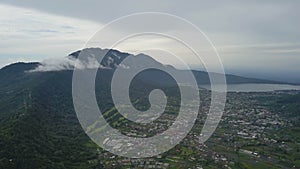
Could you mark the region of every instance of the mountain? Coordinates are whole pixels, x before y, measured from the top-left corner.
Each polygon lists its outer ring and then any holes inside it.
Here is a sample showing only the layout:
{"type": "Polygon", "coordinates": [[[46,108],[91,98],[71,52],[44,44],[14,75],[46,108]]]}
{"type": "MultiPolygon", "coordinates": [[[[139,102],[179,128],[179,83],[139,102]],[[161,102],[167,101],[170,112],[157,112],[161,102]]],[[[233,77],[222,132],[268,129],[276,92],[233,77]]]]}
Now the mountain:
{"type": "Polygon", "coordinates": [[[71,78],[72,73],[68,71],[56,72],[31,73],[24,72],[38,66],[38,63],[31,63],[27,64],[21,63],[17,63],[1,69],[0,77],[1,81],[0,86],[0,103],[1,107],[0,116],[0,143],[1,147],[0,154],[0,168],[73,168],[75,167],[84,168],[79,166],[84,165],[89,169],[88,159],[92,156],[96,156],[95,150],[91,151],[85,146],[91,144],[80,127],[73,109],[71,95],[71,78]]]}
{"type": "MultiPolygon", "coordinates": [[[[123,63],[120,63],[130,55],[129,53],[124,53],[117,50],[111,49],[104,49],[102,50],[98,48],[92,48],[88,50],[90,50],[94,53],[104,52],[108,54],[106,54],[100,64],[104,67],[108,67],[114,69],[117,67],[115,66],[123,63]]],[[[158,62],[149,56],[148,56],[144,54],[139,54],[136,56],[132,56],[135,57],[131,62],[130,65],[122,65],[126,67],[129,67],[135,65],[137,66],[142,65],[146,65],[150,63],[159,67],[163,67],[169,69],[167,70],[176,71],[179,75],[180,73],[181,72],[186,72],[186,70],[179,70],[173,67],[168,65],[164,65],[158,62]]],[[[231,84],[254,83],[277,84],[285,84],[282,82],[280,82],[268,80],[252,78],[243,77],[229,74],[225,74],[227,84],[231,84]]],[[[193,73],[198,84],[210,84],[208,73],[204,71],[192,70],[192,74],[193,73]]],[[[143,79],[147,82],[153,82],[157,81],[157,75],[161,73],[160,71],[153,70],[147,72],[147,76],[143,79]]],[[[69,57],[75,58],[79,58],[78,57],[81,51],[80,50],[70,54],[69,57]]],[[[223,76],[223,75],[216,73],[211,72],[211,73],[214,77],[218,78],[218,76],[223,76]]],[[[166,79],[161,79],[161,82],[167,84],[169,83],[166,79]]]]}
{"type": "MultiPolygon", "coordinates": [[[[67,168],[102,168],[100,159],[97,158],[102,150],[89,139],[80,126],[73,107],[72,96],[72,70],[69,65],[64,69],[49,71],[32,71],[39,68],[43,68],[43,63],[15,63],[0,69],[0,168],[21,168],[25,169],[40,168],[62,169],[67,168]]],[[[111,98],[109,85],[115,69],[129,54],[120,52],[116,50],[108,50],[108,53],[103,60],[101,64],[102,68],[98,70],[98,74],[96,78],[96,95],[99,100],[99,107],[105,112],[114,106],[111,98]]],[[[132,84],[132,88],[136,89],[133,94],[133,99],[139,100],[143,100],[142,108],[149,107],[149,103],[146,96],[153,89],[158,88],[162,88],[166,93],[174,98],[179,98],[175,93],[178,92],[178,88],[171,77],[156,70],[145,71],[145,76],[138,76],[132,84]],[[172,84],[172,88],[168,87],[172,84]]],[[[227,83],[275,83],[270,81],[240,77],[231,75],[226,75],[227,83]]],[[[145,60],[150,61],[159,66],[165,66],[146,55],[142,54],[135,56],[136,66],[142,66],[145,60]]],[[[198,71],[192,71],[197,79],[199,84],[208,84],[208,77],[206,72],[198,71]]],[[[74,59],[78,57],[79,52],[74,52],[67,57],[74,59]]],[[[169,66],[167,68],[176,71],[182,71],[169,66]]],[[[93,49],[97,51],[103,51],[100,49],[93,49]]]]}

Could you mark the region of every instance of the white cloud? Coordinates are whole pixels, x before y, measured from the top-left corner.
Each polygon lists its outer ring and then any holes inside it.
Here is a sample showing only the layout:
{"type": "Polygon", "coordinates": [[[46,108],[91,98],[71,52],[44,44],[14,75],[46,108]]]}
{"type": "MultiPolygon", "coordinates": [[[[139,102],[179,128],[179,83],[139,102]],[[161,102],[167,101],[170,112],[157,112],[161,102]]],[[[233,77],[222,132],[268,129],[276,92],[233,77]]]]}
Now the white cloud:
{"type": "Polygon", "coordinates": [[[5,5],[0,5],[0,21],[1,25],[0,30],[0,67],[4,66],[12,61],[18,60],[22,61],[33,60],[41,61],[47,58],[62,57],[73,51],[77,50],[83,47],[85,43],[101,26],[101,24],[89,21],[87,21],[40,12],[35,10],[16,7],[5,5]]]}
{"type": "Polygon", "coordinates": [[[41,62],[41,66],[40,64],[36,69],[28,71],[31,72],[43,72],[54,71],[69,70],[73,70],[75,66],[78,69],[93,69],[103,67],[98,64],[97,60],[89,58],[84,62],[82,61],[80,61],[72,57],[61,57],[63,58],[47,59],[41,62]]]}

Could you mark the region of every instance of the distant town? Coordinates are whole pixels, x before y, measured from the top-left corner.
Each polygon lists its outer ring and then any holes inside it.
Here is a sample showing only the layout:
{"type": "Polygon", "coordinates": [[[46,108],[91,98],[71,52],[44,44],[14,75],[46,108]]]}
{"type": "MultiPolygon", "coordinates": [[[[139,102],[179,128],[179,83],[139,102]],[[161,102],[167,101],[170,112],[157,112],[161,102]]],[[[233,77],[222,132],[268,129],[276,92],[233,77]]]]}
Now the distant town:
{"type": "MultiPolygon", "coordinates": [[[[286,135],[293,126],[291,121],[280,114],[282,112],[276,112],[276,107],[271,99],[278,98],[284,95],[295,95],[300,93],[297,91],[253,92],[249,93],[233,92],[228,93],[227,99],[226,108],[221,121],[217,129],[213,135],[206,143],[199,143],[200,133],[207,113],[209,108],[209,97],[210,93],[206,91],[202,91],[203,105],[201,109],[195,125],[192,130],[184,140],[178,145],[169,151],[151,158],[136,159],[132,159],[120,157],[98,148],[98,160],[90,161],[92,163],[99,160],[105,168],[199,168],[249,168],[253,167],[268,168],[296,168],[300,165],[295,163],[299,155],[299,134],[296,138],[286,135]],[[266,102],[260,102],[261,99],[266,99],[266,102]]],[[[147,127],[139,127],[127,125],[123,130],[127,135],[137,137],[135,136],[145,137],[149,134],[153,134],[153,130],[159,133],[168,128],[176,116],[176,114],[166,113],[159,120],[147,127]],[[135,129],[130,130],[131,126],[135,129]]],[[[106,140],[104,144],[109,144],[118,150],[118,140],[106,140]]],[[[120,124],[114,122],[116,128],[120,124]]]]}

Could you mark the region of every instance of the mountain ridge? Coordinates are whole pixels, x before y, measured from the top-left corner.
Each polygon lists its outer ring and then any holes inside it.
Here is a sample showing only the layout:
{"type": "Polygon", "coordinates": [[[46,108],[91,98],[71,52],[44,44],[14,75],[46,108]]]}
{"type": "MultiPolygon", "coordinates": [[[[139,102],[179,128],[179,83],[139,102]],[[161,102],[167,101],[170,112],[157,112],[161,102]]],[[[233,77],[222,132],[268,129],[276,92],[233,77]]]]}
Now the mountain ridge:
{"type": "MultiPolygon", "coordinates": [[[[95,51],[97,50],[101,50],[107,52],[100,64],[102,66],[106,68],[116,69],[117,66],[122,64],[121,62],[131,54],[124,52],[123,52],[113,49],[90,48],[87,49],[91,49],[95,51]]],[[[231,74],[227,74],[225,75],[227,84],[241,84],[248,83],[271,84],[287,84],[296,85],[298,84],[277,81],[262,79],[245,77],[231,74]]],[[[42,66],[46,63],[32,62],[27,62],[29,63],[22,62],[18,62],[6,66],[0,69],[0,76],[4,72],[8,73],[10,70],[11,72],[10,73],[15,74],[12,72],[16,72],[20,73],[22,70],[25,72],[33,70],[39,67],[40,66],[42,66]]],[[[210,84],[209,75],[208,77],[208,72],[199,70],[191,70],[193,73],[196,79],[198,84],[210,84]]],[[[151,61],[166,67],[168,67],[168,69],[173,69],[177,71],[190,71],[188,70],[181,70],[177,69],[172,66],[168,65],[165,65],[157,61],[151,57],[147,55],[141,53],[141,54],[136,55],[137,58],[142,56],[147,58],[151,61]]],[[[79,55],[82,50],[78,50],[78,51],[73,52],[68,55],[67,58],[72,59],[78,59],[79,55]]],[[[221,74],[210,72],[210,74],[219,75],[217,76],[222,76],[221,74]]],[[[155,77],[155,73],[151,76],[155,77]]],[[[72,70],[72,67],[68,69],[72,70]]],[[[61,68],[64,69],[66,68],[61,68]]]]}

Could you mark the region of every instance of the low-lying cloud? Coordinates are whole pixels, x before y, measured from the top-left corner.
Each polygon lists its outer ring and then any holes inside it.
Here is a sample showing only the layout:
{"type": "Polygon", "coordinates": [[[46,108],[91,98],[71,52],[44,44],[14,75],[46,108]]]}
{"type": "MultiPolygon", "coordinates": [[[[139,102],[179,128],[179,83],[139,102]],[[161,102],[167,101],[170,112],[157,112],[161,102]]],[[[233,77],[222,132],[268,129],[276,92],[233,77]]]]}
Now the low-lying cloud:
{"type": "Polygon", "coordinates": [[[43,61],[38,67],[34,69],[29,71],[30,72],[40,72],[57,71],[68,70],[72,70],[76,67],[78,69],[92,69],[103,68],[107,68],[109,67],[105,67],[99,64],[97,60],[92,58],[88,58],[84,61],[80,61],[74,57],[68,56],[69,57],[65,57],[58,59],[48,59],[43,61]]]}

